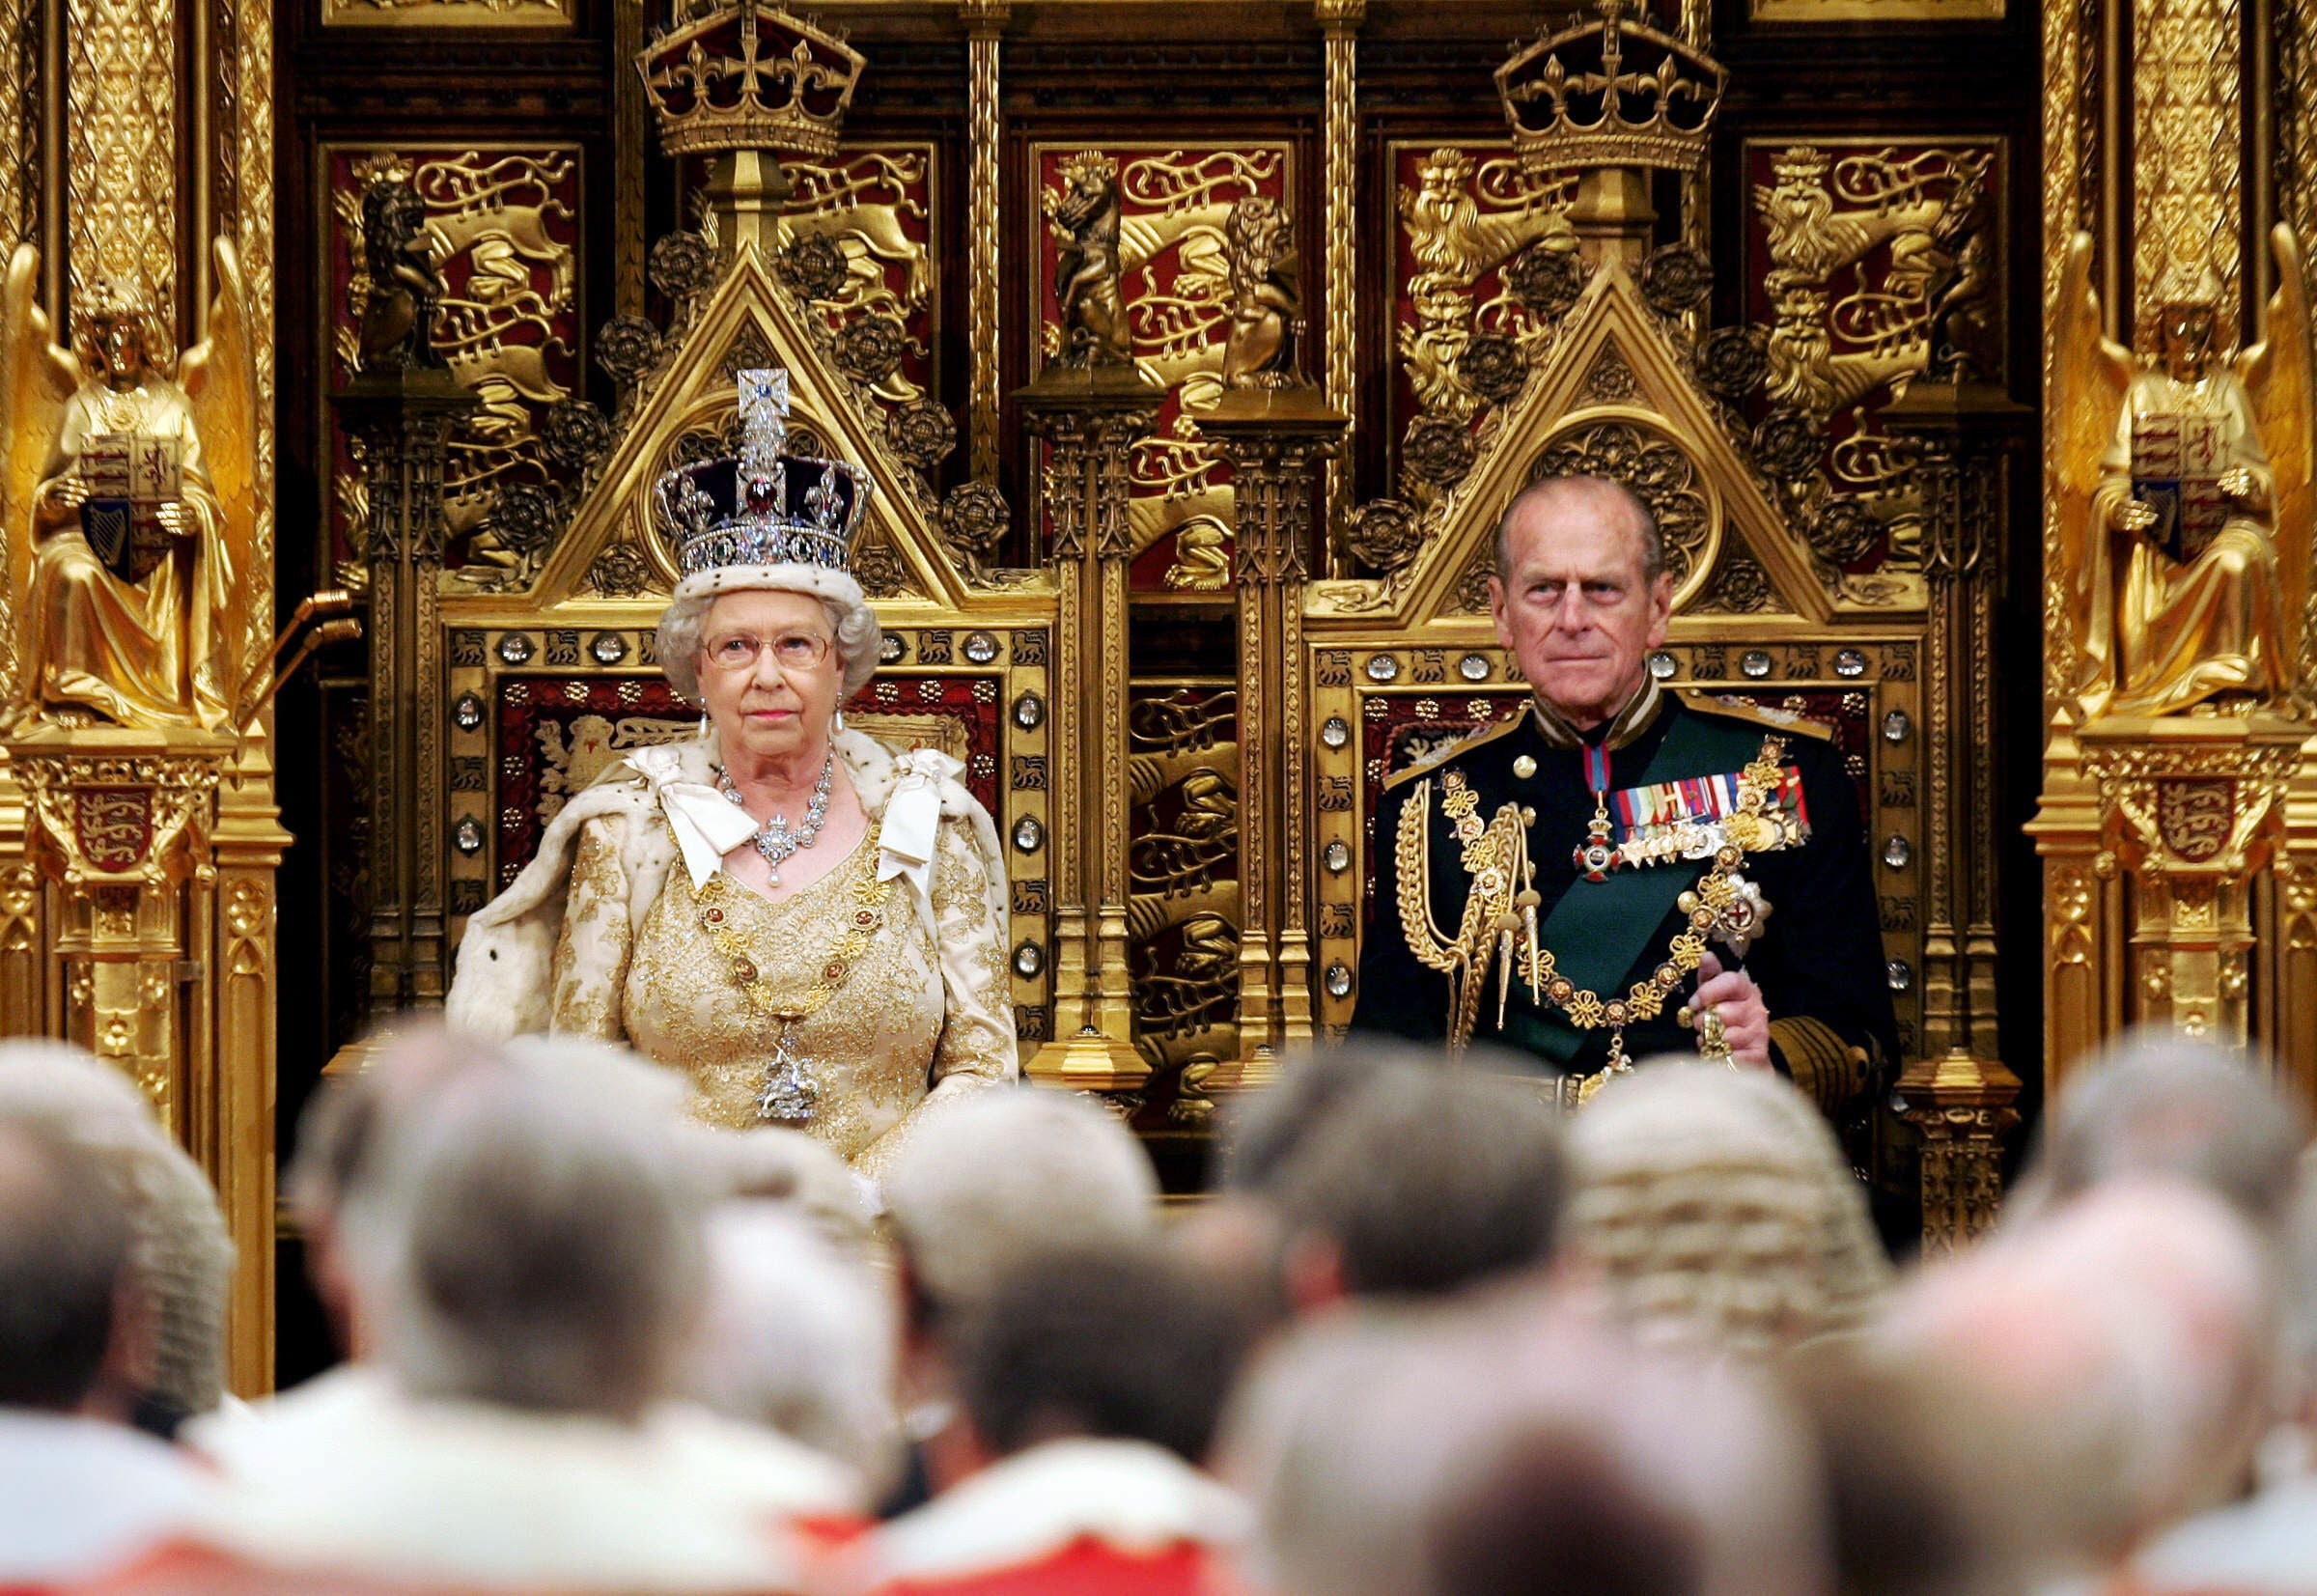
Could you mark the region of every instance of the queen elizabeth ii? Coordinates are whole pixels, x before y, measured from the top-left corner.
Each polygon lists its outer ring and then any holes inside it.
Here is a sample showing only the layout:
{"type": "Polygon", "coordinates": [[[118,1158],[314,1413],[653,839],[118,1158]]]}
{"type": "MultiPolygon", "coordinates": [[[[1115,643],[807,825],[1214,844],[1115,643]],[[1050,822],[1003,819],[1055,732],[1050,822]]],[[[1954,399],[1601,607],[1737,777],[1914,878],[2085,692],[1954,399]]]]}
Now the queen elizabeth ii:
{"type": "Polygon", "coordinates": [[[740,373],[741,456],[671,470],[656,492],[683,576],[657,629],[657,656],[675,689],[705,712],[696,739],[632,750],[555,817],[535,857],[501,895],[469,920],[448,1006],[452,1023],[488,1034],[557,1031],[617,1041],[690,1077],[696,1117],[734,1130],[773,1122],[803,1128],[874,1178],[918,1116],[939,1100],[1015,1078],[1019,1069],[1005,984],[1005,875],[991,818],[961,783],[959,762],[927,748],[901,753],[844,724],[840,708],[875,672],[882,632],[846,561],[867,484],[844,463],[784,456],[787,373],[740,373]]]}

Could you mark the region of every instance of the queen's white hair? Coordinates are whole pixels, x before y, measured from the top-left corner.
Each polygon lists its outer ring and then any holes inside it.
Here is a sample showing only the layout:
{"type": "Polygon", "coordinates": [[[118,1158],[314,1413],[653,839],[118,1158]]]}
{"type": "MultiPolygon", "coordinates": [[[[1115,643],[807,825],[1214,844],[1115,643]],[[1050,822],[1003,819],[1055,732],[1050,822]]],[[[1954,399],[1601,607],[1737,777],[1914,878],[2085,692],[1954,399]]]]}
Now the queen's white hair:
{"type": "Polygon", "coordinates": [[[981,1091],[927,1115],[900,1148],[882,1186],[890,1219],[924,1304],[946,1315],[978,1306],[1008,1266],[1035,1248],[1140,1239],[1156,1232],[1158,1190],[1151,1163],[1131,1133],[1109,1112],[1079,1096],[1022,1086],[981,1091]]]}
{"type": "Polygon", "coordinates": [[[874,1497],[890,1486],[899,1461],[900,1433],[892,1399],[897,1335],[891,1298],[865,1260],[832,1246],[804,1215],[783,1202],[740,1200],[721,1204],[711,1213],[708,1229],[710,1277],[705,1313],[681,1383],[686,1393],[730,1417],[770,1428],[856,1470],[874,1497]]]}
{"type": "Polygon", "coordinates": [[[848,574],[813,564],[793,563],[777,565],[723,567],[684,578],[658,623],[655,652],[669,682],[687,702],[699,703],[697,666],[704,624],[716,599],[724,594],[750,591],[795,592],[818,599],[827,614],[843,674],[843,698],[849,700],[874,674],[879,661],[882,628],[856,580],[848,574]]]}
{"type": "Polygon", "coordinates": [[[50,1134],[98,1158],[122,1190],[132,1227],[129,1292],[140,1331],[151,1345],[150,1367],[137,1371],[149,1397],[182,1414],[202,1414],[217,1406],[223,1389],[226,1316],[236,1252],[212,1188],[199,1166],[164,1133],[146,1099],[123,1073],[65,1042],[26,1039],[0,1043],[0,1114],[42,1127],[50,1134]]]}

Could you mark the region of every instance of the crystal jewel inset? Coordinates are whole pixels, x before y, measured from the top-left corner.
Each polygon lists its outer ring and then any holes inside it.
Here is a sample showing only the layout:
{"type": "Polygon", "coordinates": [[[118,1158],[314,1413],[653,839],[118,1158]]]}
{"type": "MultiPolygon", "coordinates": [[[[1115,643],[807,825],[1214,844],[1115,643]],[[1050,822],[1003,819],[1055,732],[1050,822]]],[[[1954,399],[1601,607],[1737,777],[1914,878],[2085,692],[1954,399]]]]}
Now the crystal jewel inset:
{"type": "MultiPolygon", "coordinates": [[[[769,882],[776,886],[781,883],[780,868],[792,855],[815,843],[825,819],[833,771],[833,751],[824,758],[824,770],[810,796],[802,824],[793,826],[787,816],[776,814],[762,825],[753,837],[753,845],[770,868],[769,882]]],[[[717,789],[736,806],[743,805],[743,798],[726,770],[717,770],[717,789]]]]}

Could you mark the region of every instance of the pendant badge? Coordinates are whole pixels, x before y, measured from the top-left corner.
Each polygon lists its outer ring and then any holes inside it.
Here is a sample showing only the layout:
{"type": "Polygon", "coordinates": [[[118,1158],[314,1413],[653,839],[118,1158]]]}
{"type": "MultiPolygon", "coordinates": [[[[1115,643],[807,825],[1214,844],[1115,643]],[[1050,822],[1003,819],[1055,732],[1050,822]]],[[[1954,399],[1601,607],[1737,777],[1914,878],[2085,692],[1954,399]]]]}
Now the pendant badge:
{"type": "Polygon", "coordinates": [[[790,1028],[785,1024],[757,1101],[758,1115],[763,1121],[801,1128],[813,1120],[818,1105],[818,1091],[807,1062],[794,1050],[790,1028]]]}
{"type": "Polygon", "coordinates": [[[1590,824],[1588,840],[1573,851],[1573,861],[1584,880],[1595,882],[1605,882],[1610,872],[1623,862],[1621,853],[1610,841],[1608,821],[1598,815],[1590,824]]]}
{"type": "Polygon", "coordinates": [[[1597,744],[1584,748],[1585,776],[1596,799],[1595,813],[1588,824],[1588,838],[1573,851],[1573,862],[1585,881],[1596,882],[1606,882],[1609,873],[1624,862],[1621,851],[1613,841],[1607,806],[1609,760],[1606,748],[1597,744]]]}

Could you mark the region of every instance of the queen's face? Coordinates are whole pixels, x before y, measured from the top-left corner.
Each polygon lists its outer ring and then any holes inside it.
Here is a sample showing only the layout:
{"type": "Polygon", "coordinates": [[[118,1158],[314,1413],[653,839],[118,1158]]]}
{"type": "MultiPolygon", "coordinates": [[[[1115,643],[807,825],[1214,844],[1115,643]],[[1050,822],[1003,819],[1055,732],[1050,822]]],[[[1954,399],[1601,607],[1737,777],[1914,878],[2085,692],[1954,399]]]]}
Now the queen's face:
{"type": "Polygon", "coordinates": [[[793,592],[744,591],[718,596],[704,620],[698,666],[699,691],[728,762],[743,752],[761,760],[819,754],[826,748],[842,692],[843,669],[825,609],[816,597],[793,592]]]}

